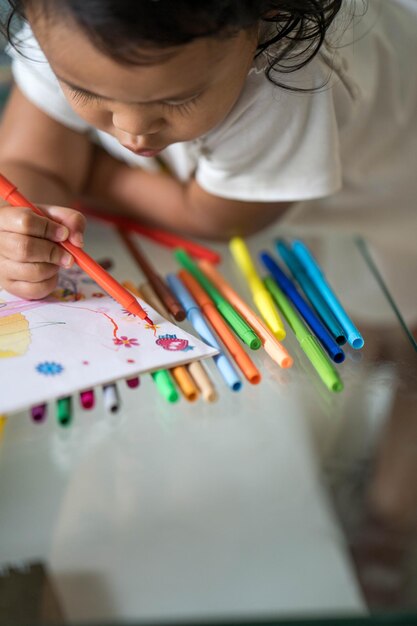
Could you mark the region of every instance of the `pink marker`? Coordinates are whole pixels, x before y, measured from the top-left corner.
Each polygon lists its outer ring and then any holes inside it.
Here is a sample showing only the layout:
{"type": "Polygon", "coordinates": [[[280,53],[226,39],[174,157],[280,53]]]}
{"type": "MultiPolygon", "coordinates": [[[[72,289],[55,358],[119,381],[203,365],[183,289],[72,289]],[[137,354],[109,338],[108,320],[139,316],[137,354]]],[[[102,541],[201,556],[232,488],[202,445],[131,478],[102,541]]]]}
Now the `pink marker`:
{"type": "Polygon", "coordinates": [[[89,410],[93,408],[95,404],[95,399],[94,390],[90,389],[80,393],[80,400],[81,404],[84,409],[89,410]]]}

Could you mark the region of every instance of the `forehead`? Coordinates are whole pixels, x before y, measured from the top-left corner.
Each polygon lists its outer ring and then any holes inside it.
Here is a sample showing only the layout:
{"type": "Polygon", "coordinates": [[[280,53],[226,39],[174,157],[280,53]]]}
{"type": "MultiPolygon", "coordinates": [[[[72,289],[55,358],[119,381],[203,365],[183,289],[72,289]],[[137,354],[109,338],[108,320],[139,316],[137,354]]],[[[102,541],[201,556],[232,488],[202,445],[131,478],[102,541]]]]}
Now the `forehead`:
{"type": "Polygon", "coordinates": [[[232,37],[224,38],[201,38],[184,45],[168,48],[143,47],[138,49],[140,64],[123,64],[113,59],[95,46],[80,27],[73,20],[44,18],[40,16],[33,19],[28,16],[35,35],[55,73],[66,82],[110,98],[124,100],[128,94],[133,99],[141,100],[152,99],[202,86],[211,82],[218,76],[233,71],[234,66],[240,63],[243,48],[248,45],[249,37],[243,31],[232,37]]]}

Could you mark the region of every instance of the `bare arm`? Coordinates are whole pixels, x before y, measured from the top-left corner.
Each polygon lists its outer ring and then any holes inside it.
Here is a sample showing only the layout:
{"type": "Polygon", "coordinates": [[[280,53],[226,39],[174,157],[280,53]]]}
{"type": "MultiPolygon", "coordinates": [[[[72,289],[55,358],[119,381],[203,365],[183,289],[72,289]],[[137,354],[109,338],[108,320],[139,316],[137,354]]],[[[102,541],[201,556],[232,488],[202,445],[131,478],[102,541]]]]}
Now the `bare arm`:
{"type": "Polygon", "coordinates": [[[0,129],[0,170],[6,177],[10,177],[33,202],[63,205],[69,205],[85,183],[91,162],[92,148],[89,139],[84,135],[67,128],[52,119],[28,101],[18,88],[14,87],[2,117],[0,129]]]}
{"type": "Polygon", "coordinates": [[[103,152],[98,150],[95,159],[94,169],[85,192],[93,202],[101,202],[108,208],[119,208],[129,215],[183,232],[198,236],[226,239],[234,235],[247,235],[257,231],[272,223],[287,211],[292,203],[246,202],[226,199],[215,196],[202,189],[194,179],[185,184],[164,173],[151,173],[138,168],[132,168],[103,152]]]}
{"type": "Polygon", "coordinates": [[[13,181],[28,198],[36,203],[46,203],[45,212],[48,217],[41,217],[26,208],[10,207],[4,201],[0,203],[0,285],[17,296],[30,299],[43,297],[49,294],[56,285],[59,266],[69,267],[74,260],[56,243],[68,239],[75,245],[81,246],[85,220],[80,213],[68,208],[81,189],[87,177],[91,161],[92,150],[87,137],[66,128],[50,118],[30,103],[18,89],[14,88],[2,118],[0,129],[0,172],[13,181]]]}

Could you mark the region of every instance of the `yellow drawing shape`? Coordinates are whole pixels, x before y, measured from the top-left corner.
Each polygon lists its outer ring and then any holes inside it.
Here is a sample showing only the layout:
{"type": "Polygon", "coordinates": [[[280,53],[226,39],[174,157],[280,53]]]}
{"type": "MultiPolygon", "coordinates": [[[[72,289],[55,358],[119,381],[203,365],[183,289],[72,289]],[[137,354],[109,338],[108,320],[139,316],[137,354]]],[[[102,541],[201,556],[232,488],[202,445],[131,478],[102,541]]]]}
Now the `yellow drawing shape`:
{"type": "Polygon", "coordinates": [[[31,341],[29,323],[27,319],[21,313],[17,313],[4,317],[0,318],[0,358],[7,358],[21,356],[26,353],[31,341]]]}

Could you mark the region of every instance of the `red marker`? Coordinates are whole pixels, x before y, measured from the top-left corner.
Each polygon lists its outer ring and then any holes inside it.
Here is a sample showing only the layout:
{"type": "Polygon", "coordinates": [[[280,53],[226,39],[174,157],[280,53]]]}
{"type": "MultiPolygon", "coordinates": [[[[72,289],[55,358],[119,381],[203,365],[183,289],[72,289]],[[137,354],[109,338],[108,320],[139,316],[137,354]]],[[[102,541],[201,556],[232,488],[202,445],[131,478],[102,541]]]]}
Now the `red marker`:
{"type": "MultiPolygon", "coordinates": [[[[78,265],[124,308],[131,313],[139,317],[153,327],[154,324],[132,294],[123,287],[107,272],[85,252],[68,241],[58,243],[73,256],[78,265]]],[[[0,174],[0,196],[13,206],[20,206],[29,208],[37,214],[41,216],[46,217],[42,210],[30,202],[18,191],[17,187],[0,174]]]]}
{"type": "Polygon", "coordinates": [[[216,252],[195,242],[168,231],[144,225],[133,219],[106,213],[102,213],[82,204],[78,203],[74,206],[86,214],[105,222],[127,231],[135,232],[171,249],[182,248],[186,250],[192,257],[209,261],[211,263],[218,264],[221,260],[220,255],[216,252]]]}

